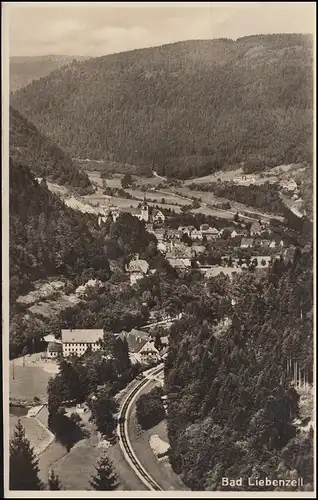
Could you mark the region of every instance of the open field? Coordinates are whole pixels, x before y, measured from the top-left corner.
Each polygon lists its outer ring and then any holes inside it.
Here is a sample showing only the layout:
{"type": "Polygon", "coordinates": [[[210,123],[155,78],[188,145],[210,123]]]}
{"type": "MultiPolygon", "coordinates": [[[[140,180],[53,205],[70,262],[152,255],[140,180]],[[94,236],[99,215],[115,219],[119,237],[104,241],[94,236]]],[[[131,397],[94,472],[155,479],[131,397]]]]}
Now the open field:
{"type": "MultiPolygon", "coordinates": [[[[288,179],[304,172],[306,168],[301,164],[290,164],[288,165],[280,165],[269,169],[249,174],[246,174],[248,180],[249,178],[253,178],[253,184],[259,185],[269,181],[273,183],[281,179],[288,179]]],[[[205,176],[186,180],[183,184],[186,186],[192,183],[210,183],[220,181],[234,181],[241,178],[243,174],[243,168],[231,170],[215,172],[215,173],[205,176]]]]}
{"type": "Polygon", "coordinates": [[[215,182],[219,179],[222,181],[229,181],[233,180],[236,176],[241,176],[243,172],[242,168],[238,168],[240,169],[225,171],[221,171],[210,174],[206,176],[200,177],[195,178],[184,181],[184,185],[186,186],[193,183],[208,183],[215,182]]]}
{"type": "MultiPolygon", "coordinates": [[[[158,186],[158,185],[162,184],[163,180],[155,176],[151,177],[145,177],[134,175],[132,175],[133,181],[140,185],[150,185],[154,187],[158,186]]],[[[125,174],[115,173],[110,178],[106,178],[106,183],[108,187],[113,188],[122,188],[121,180],[125,174]]],[[[86,171],[87,174],[92,183],[93,184],[102,187],[103,185],[103,180],[100,176],[100,172],[96,171],[86,171]]]]}
{"type": "MultiPolygon", "coordinates": [[[[85,428],[88,432],[89,436],[77,442],[72,448],[69,453],[57,442],[53,442],[40,456],[40,461],[39,465],[41,469],[40,477],[46,480],[50,467],[58,474],[65,489],[72,490],[85,490],[90,489],[89,481],[91,476],[95,471],[94,467],[100,458],[103,452],[99,446],[99,439],[94,425],[88,422],[86,417],[81,416],[85,424],[85,428]]],[[[109,448],[106,453],[113,462],[118,475],[122,469],[123,472],[119,479],[123,476],[127,482],[123,482],[119,480],[119,489],[144,489],[138,485],[140,484],[122,457],[118,444],[109,448]]]]}
{"type": "MultiPolygon", "coordinates": [[[[151,191],[145,192],[140,189],[127,188],[125,191],[134,197],[142,201],[146,195],[148,202],[155,200],[160,203],[162,198],[164,198],[167,204],[174,204],[183,205],[188,203],[185,200],[175,197],[173,193],[165,194],[155,191],[151,191]]],[[[132,176],[134,180],[135,180],[141,185],[151,184],[154,188],[162,183],[162,180],[156,177],[151,178],[132,176]]],[[[102,189],[98,189],[98,191],[92,195],[84,197],[88,200],[93,203],[99,200],[103,201],[108,198],[112,198],[112,200],[115,204],[115,200],[121,200],[121,198],[113,197],[106,197],[102,193],[102,189]]],[[[121,188],[121,174],[116,174],[112,179],[106,179],[107,187],[114,188],[121,188]]],[[[102,180],[98,172],[87,172],[89,177],[92,182],[102,188],[102,180]]],[[[132,202],[137,200],[126,200],[132,202]]]]}
{"type": "Polygon", "coordinates": [[[167,204],[176,204],[181,206],[188,204],[188,201],[178,197],[176,197],[172,191],[169,193],[167,192],[163,193],[160,191],[152,191],[144,192],[138,189],[126,189],[127,192],[133,196],[138,198],[142,201],[146,195],[146,197],[148,202],[154,201],[155,202],[161,202],[162,198],[164,198],[167,204]]]}
{"type": "MultiPolygon", "coordinates": [[[[130,189],[127,190],[131,195],[138,198],[138,200],[128,199],[103,195],[102,187],[98,187],[96,192],[90,195],[83,196],[79,199],[72,196],[65,199],[66,204],[72,208],[80,211],[94,213],[97,215],[102,207],[106,208],[111,205],[117,206],[122,211],[128,210],[132,207],[136,208],[140,202],[144,199],[145,194],[150,205],[173,210],[178,214],[180,211],[180,207],[191,203],[190,198],[194,196],[202,199],[201,207],[190,211],[193,213],[201,213],[221,218],[232,219],[236,211],[247,211],[250,215],[246,219],[256,219],[260,217],[275,218],[281,221],[281,217],[265,214],[252,208],[237,202],[230,201],[224,198],[217,198],[213,194],[202,191],[191,191],[187,186],[193,182],[210,182],[217,179],[216,174],[186,181],[183,186],[176,188],[168,188],[158,191],[149,191],[146,193],[138,189],[134,190],[130,189]],[[210,208],[205,205],[209,204],[224,203],[229,201],[232,208],[228,211],[215,208],[210,208]],[[165,200],[165,204],[159,203],[163,197],[165,200]],[[157,202],[152,201],[150,200],[157,200],[157,202]],[[180,196],[176,193],[179,192],[180,196]]],[[[241,169],[234,171],[222,172],[223,179],[230,180],[241,171],[241,169]]],[[[107,180],[109,187],[120,187],[120,177],[115,177],[107,180]]],[[[91,179],[95,184],[100,184],[99,173],[94,172],[89,174],[91,179]]],[[[156,177],[151,179],[138,177],[147,184],[150,180],[159,184],[163,181],[156,177]]],[[[264,179],[260,179],[259,183],[264,182],[264,179]]]]}
{"type": "Polygon", "coordinates": [[[58,367],[55,361],[49,360],[41,360],[41,354],[25,355],[25,366],[23,366],[23,357],[10,361],[10,379],[9,383],[10,397],[11,399],[32,402],[35,396],[39,398],[42,402],[47,400],[47,385],[50,377],[57,373],[58,367]]]}
{"type": "Polygon", "coordinates": [[[20,420],[25,429],[26,435],[34,449],[37,454],[45,445],[49,443],[51,439],[51,435],[49,431],[38,422],[36,418],[30,417],[20,416],[20,417],[10,414],[10,437],[12,437],[14,432],[15,427],[19,420],[20,420]]]}
{"type": "Polygon", "coordinates": [[[94,467],[101,455],[101,451],[98,447],[98,437],[91,425],[89,437],[80,441],[74,445],[70,452],[56,462],[53,467],[55,471],[59,476],[62,483],[65,489],[76,490],[84,490],[89,488],[89,478],[94,471],[94,467]]]}

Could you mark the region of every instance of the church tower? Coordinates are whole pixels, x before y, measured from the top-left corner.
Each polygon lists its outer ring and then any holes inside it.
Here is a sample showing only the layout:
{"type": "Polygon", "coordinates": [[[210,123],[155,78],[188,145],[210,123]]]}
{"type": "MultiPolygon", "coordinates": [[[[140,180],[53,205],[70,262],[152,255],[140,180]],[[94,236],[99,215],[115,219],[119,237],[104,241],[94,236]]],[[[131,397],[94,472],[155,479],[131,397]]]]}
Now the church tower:
{"type": "Polygon", "coordinates": [[[141,220],[148,222],[149,220],[149,207],[147,202],[146,197],[145,197],[143,202],[141,206],[141,220]]]}

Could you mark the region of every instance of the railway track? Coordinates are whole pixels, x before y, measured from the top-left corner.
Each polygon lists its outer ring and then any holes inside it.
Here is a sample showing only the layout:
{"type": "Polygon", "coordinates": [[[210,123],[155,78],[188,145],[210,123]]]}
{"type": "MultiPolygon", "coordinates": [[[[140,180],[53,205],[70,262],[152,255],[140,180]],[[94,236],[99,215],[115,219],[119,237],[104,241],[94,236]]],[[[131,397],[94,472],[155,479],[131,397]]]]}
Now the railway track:
{"type": "MultiPolygon", "coordinates": [[[[118,432],[121,447],[124,455],[127,461],[131,466],[138,477],[149,490],[156,491],[162,491],[162,489],[144,468],[139,461],[133,450],[129,439],[128,432],[127,418],[130,407],[135,397],[140,391],[144,387],[149,383],[149,379],[145,378],[133,389],[126,399],[121,409],[119,417],[118,432]]],[[[151,371],[151,375],[158,375],[163,369],[163,365],[151,371]]]]}

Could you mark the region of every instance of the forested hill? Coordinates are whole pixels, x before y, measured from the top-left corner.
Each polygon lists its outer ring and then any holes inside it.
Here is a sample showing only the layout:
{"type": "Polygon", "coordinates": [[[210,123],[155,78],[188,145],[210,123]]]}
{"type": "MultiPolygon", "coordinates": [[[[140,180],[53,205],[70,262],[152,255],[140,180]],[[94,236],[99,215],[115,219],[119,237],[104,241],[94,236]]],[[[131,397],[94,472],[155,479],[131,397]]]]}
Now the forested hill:
{"type": "Polygon", "coordinates": [[[10,155],[15,162],[31,167],[34,174],[39,177],[43,177],[59,184],[70,186],[78,190],[83,194],[90,192],[92,187],[87,174],[79,171],[68,154],[65,153],[49,139],[37,130],[35,126],[25,118],[14,108],[10,107],[10,132],[9,141],[10,155]]]}
{"type": "Polygon", "coordinates": [[[58,69],[62,66],[70,63],[74,60],[82,60],[86,57],[77,57],[62,55],[46,55],[44,56],[12,56],[10,59],[10,90],[13,91],[23,87],[32,81],[47,75],[54,70],[58,69]]]}
{"type": "Polygon", "coordinates": [[[71,64],[58,70],[11,95],[13,106],[32,119],[37,126],[74,157],[97,159],[105,158],[135,165],[151,165],[160,173],[181,178],[206,174],[246,160],[254,160],[258,167],[311,160],[312,151],[313,87],[312,38],[306,35],[283,34],[245,37],[234,41],[228,39],[189,41],[105,56],[71,64]]]}
{"type": "MultiPolygon", "coordinates": [[[[165,384],[167,392],[171,394],[171,401],[168,408],[168,429],[171,449],[170,460],[175,470],[192,490],[236,490],[241,488],[222,486],[222,477],[243,478],[242,490],[260,491],[259,485],[253,488],[247,484],[248,478],[254,479],[287,479],[303,477],[304,483],[303,491],[313,491],[313,432],[301,432],[296,428],[295,419],[301,418],[298,389],[300,383],[313,381],[313,252],[304,253],[296,252],[292,262],[277,261],[272,265],[267,276],[244,273],[232,282],[231,291],[232,308],[227,326],[214,323],[207,315],[185,317],[180,323],[172,327],[168,357],[165,366],[165,384]]],[[[215,315],[221,310],[216,300],[214,310],[215,315]]],[[[309,410],[306,416],[308,422],[312,417],[309,410]]],[[[273,489],[284,491],[284,487],[273,489]]]]}
{"type": "Polygon", "coordinates": [[[84,272],[87,279],[94,277],[104,280],[109,277],[109,266],[104,249],[103,240],[93,235],[89,229],[84,214],[78,213],[67,207],[59,197],[50,192],[44,181],[40,184],[35,180],[31,172],[26,166],[15,163],[10,158],[10,284],[10,293],[12,300],[20,293],[29,289],[33,282],[38,279],[46,279],[51,276],[57,276],[80,277],[84,272]]]}

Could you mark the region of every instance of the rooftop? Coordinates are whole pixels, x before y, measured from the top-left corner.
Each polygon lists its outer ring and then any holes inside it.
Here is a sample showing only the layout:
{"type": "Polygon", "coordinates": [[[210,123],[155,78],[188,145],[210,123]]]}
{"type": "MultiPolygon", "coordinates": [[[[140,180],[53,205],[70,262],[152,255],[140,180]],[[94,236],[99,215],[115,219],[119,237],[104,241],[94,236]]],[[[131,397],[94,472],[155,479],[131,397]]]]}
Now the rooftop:
{"type": "Polygon", "coordinates": [[[131,260],[128,266],[128,271],[131,272],[141,272],[144,274],[148,273],[149,265],[146,260],[139,259],[137,260],[131,260]]]}
{"type": "Polygon", "coordinates": [[[169,258],[167,259],[172,267],[182,268],[186,268],[191,266],[191,260],[186,258],[184,259],[173,258],[169,258]]]}
{"type": "Polygon", "coordinates": [[[85,343],[92,344],[103,338],[104,334],[103,329],[61,329],[62,341],[64,343],[85,343]]]}
{"type": "Polygon", "coordinates": [[[118,336],[122,339],[126,339],[128,346],[129,353],[138,353],[143,346],[149,341],[149,334],[146,332],[141,331],[133,329],[129,332],[123,332],[118,336]]]}
{"type": "Polygon", "coordinates": [[[241,246],[245,245],[252,246],[254,242],[254,239],[252,238],[245,238],[243,237],[241,241],[241,246]]]}

